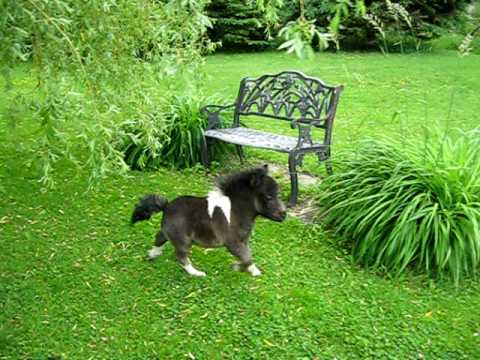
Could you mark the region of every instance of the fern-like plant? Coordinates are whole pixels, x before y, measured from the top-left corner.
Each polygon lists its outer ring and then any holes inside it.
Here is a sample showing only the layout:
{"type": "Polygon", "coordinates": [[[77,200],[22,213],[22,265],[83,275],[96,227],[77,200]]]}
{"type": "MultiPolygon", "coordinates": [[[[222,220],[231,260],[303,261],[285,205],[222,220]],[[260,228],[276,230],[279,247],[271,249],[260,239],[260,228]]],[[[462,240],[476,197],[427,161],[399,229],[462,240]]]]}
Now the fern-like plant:
{"type": "Polygon", "coordinates": [[[474,39],[480,32],[480,26],[479,26],[473,30],[466,35],[462,41],[458,48],[459,53],[463,56],[466,56],[470,54],[473,48],[472,45],[474,39]]]}
{"type": "Polygon", "coordinates": [[[382,42],[381,49],[383,53],[388,53],[388,43],[394,46],[399,46],[401,52],[403,53],[405,49],[405,45],[409,43],[414,46],[417,52],[421,49],[422,41],[418,35],[416,21],[402,4],[386,0],[384,4],[376,4],[369,7],[369,12],[363,15],[363,19],[371,26],[375,29],[382,42]]]}
{"type": "Polygon", "coordinates": [[[343,170],[322,182],[319,203],[325,210],[322,221],[332,226],[338,233],[352,241],[352,253],[355,261],[372,268],[382,268],[397,274],[409,267],[430,274],[440,275],[447,274],[457,283],[464,275],[474,275],[480,264],[480,128],[469,132],[456,131],[447,135],[427,133],[423,140],[370,140],[361,142],[355,152],[350,154],[343,163],[343,170]]]}
{"type": "Polygon", "coordinates": [[[382,21],[379,17],[372,13],[367,13],[363,15],[363,19],[367,21],[367,23],[375,29],[380,36],[383,44],[380,48],[383,53],[388,53],[388,46],[386,40],[386,36],[384,28],[384,25],[382,21]]]}

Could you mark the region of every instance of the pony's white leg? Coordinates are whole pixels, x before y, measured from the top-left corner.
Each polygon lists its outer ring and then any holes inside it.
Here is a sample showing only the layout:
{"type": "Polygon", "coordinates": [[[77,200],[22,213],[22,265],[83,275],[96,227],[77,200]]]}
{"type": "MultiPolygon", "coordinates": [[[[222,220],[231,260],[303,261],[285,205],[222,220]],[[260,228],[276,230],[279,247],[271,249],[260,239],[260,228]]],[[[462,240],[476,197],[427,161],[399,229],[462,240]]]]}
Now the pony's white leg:
{"type": "Polygon", "coordinates": [[[180,264],[185,271],[189,274],[193,276],[199,277],[203,277],[206,276],[206,273],[198,270],[192,266],[191,261],[187,258],[185,262],[185,265],[184,263],[180,263],[180,264]]]}
{"type": "Polygon", "coordinates": [[[167,242],[167,238],[164,235],[162,231],[159,231],[156,235],[155,241],[154,245],[151,250],[148,251],[147,256],[149,260],[153,260],[154,259],[162,254],[164,244],[167,242]]]}
{"type": "Polygon", "coordinates": [[[147,254],[149,260],[152,260],[161,255],[163,251],[163,247],[161,246],[153,246],[152,249],[149,250],[147,254]]]}

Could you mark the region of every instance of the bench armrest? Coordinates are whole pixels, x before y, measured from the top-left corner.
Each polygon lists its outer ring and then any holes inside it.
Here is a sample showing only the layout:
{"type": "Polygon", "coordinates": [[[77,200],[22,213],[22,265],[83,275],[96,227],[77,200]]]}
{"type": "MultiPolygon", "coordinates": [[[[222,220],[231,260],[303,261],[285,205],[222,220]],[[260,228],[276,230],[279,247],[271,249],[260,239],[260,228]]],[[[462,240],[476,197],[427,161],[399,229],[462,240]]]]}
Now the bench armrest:
{"type": "MultiPolygon", "coordinates": [[[[312,138],[312,132],[311,134],[312,127],[317,127],[325,121],[320,120],[308,122],[302,122],[298,120],[291,121],[291,128],[293,129],[298,128],[298,138],[297,142],[296,149],[302,149],[305,145],[309,146],[313,146],[314,142],[312,138]]],[[[328,145],[324,143],[320,145],[328,145]]],[[[314,146],[318,146],[318,144],[314,146]]]]}
{"type": "Polygon", "coordinates": [[[298,149],[303,147],[306,142],[309,145],[313,145],[313,143],[311,135],[311,130],[312,124],[306,124],[300,123],[296,121],[292,121],[291,126],[292,129],[298,128],[298,138],[296,148],[298,149]]]}
{"type": "Polygon", "coordinates": [[[207,105],[201,108],[200,111],[203,115],[207,116],[208,122],[206,130],[208,130],[216,128],[220,125],[220,112],[221,112],[227,109],[235,107],[236,104],[231,104],[227,105],[207,105]]]}

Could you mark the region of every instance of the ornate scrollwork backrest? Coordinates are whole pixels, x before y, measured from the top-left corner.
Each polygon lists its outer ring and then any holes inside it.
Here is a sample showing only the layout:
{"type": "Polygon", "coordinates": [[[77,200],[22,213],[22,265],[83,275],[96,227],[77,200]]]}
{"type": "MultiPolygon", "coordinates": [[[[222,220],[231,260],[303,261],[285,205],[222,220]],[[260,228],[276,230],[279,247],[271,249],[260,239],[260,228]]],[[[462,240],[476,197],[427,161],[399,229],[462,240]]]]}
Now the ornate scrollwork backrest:
{"type": "Polygon", "coordinates": [[[237,119],[239,115],[257,115],[278,118],[306,124],[311,124],[320,127],[325,127],[325,121],[328,120],[331,113],[334,97],[335,87],[326,85],[318,79],[309,77],[299,72],[291,71],[288,71],[273,75],[265,75],[258,78],[244,78],[241,83],[237,103],[237,119]]]}

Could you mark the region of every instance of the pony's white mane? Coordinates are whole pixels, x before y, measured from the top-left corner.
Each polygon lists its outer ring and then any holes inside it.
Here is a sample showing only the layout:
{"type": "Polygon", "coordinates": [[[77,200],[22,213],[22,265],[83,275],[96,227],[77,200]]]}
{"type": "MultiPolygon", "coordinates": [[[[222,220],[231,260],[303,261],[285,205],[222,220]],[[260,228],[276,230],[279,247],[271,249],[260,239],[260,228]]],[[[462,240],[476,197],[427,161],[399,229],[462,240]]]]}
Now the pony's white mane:
{"type": "Polygon", "coordinates": [[[230,224],[231,210],[231,203],[230,198],[223,193],[219,188],[214,188],[214,190],[210,191],[207,198],[208,206],[208,213],[211,219],[215,209],[217,206],[223,213],[228,223],[230,224]]]}

